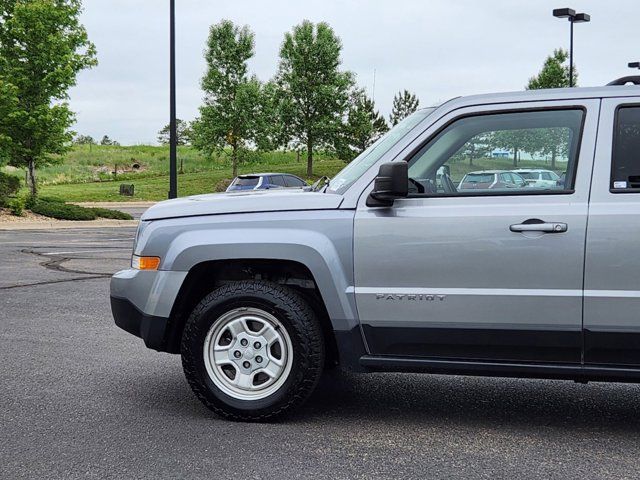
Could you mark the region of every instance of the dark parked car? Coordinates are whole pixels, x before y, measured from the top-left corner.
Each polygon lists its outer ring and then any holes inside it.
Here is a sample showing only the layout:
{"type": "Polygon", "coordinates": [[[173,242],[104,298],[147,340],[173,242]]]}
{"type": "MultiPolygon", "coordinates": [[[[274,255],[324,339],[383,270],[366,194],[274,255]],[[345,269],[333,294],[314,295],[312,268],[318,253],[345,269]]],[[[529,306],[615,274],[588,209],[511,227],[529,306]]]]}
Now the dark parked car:
{"type": "Polygon", "coordinates": [[[236,177],[227,189],[226,192],[245,190],[259,190],[285,188],[301,188],[308,185],[303,179],[291,174],[281,173],[260,173],[258,174],[241,175],[236,177]]]}

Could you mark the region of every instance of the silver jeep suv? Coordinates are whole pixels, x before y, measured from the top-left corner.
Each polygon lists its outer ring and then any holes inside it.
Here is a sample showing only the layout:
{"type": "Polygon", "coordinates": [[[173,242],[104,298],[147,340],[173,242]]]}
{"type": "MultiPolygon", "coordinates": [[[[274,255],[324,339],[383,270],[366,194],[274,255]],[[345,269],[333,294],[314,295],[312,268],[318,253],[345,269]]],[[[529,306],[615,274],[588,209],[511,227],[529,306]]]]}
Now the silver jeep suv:
{"type": "Polygon", "coordinates": [[[454,99],[436,108],[421,110],[404,120],[326,184],[307,191],[257,191],[197,196],[159,203],[144,214],[136,236],[131,268],[113,275],[110,297],[116,325],[143,339],[148,348],[181,355],[186,376],[197,397],[214,412],[231,419],[258,420],[275,417],[302,403],[313,392],[324,369],[338,366],[361,372],[398,371],[570,379],[577,381],[640,381],[640,86],[608,86],[473,96],[454,99]],[[469,171],[539,169],[566,174],[564,182],[492,188],[459,189],[460,182],[469,171]]]}

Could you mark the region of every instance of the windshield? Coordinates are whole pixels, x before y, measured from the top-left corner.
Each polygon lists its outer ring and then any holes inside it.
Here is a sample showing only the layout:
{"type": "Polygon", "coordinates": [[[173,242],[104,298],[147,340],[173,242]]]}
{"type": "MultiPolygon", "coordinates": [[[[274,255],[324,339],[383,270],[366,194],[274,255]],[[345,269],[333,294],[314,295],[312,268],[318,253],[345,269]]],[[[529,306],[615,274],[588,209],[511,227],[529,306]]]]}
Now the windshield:
{"type": "Polygon", "coordinates": [[[246,176],[248,177],[238,177],[233,181],[231,185],[234,186],[254,186],[258,185],[259,177],[255,176],[256,177],[250,177],[246,176]]]}
{"type": "Polygon", "coordinates": [[[520,171],[516,173],[518,174],[525,179],[532,180],[537,180],[538,178],[538,172],[524,172],[520,171]]]}
{"type": "Polygon", "coordinates": [[[472,173],[466,175],[463,180],[464,183],[490,183],[494,181],[494,174],[476,174],[472,173]]]}
{"type": "Polygon", "coordinates": [[[435,108],[425,108],[417,111],[399,123],[373,144],[354,159],[329,182],[328,191],[341,194],[345,191],[386,153],[411,131],[414,127],[435,110],[435,108]]]}

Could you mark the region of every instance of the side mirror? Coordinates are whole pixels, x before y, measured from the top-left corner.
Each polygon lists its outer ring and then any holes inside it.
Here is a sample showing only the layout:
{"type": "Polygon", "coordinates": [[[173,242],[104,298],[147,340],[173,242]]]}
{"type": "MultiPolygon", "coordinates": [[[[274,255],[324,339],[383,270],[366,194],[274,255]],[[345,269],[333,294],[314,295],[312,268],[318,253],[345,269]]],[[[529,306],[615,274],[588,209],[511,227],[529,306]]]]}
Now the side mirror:
{"type": "Polygon", "coordinates": [[[391,206],[396,198],[403,198],[408,196],[408,163],[404,161],[393,162],[385,163],[380,166],[378,174],[374,182],[374,187],[367,199],[366,205],[370,207],[391,206]]]}

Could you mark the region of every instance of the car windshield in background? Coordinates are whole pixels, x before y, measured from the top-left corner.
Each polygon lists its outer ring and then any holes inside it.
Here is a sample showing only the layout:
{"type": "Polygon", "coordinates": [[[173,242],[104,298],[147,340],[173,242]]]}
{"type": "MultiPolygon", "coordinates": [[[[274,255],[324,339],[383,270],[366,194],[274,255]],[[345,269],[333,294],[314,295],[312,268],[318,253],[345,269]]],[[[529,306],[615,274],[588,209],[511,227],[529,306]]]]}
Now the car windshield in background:
{"type": "Polygon", "coordinates": [[[462,182],[467,183],[490,183],[494,181],[494,174],[467,174],[462,182]]]}
{"type": "Polygon", "coordinates": [[[387,152],[409,133],[412,129],[433,112],[436,108],[426,108],[417,111],[399,123],[372,145],[353,160],[329,182],[328,191],[341,194],[343,193],[359,178],[387,152]]]}
{"type": "Polygon", "coordinates": [[[251,186],[255,186],[257,185],[259,181],[259,177],[255,176],[257,177],[238,177],[233,181],[232,186],[240,186],[244,187],[251,186]]]}
{"type": "Polygon", "coordinates": [[[538,178],[538,172],[528,172],[518,171],[517,173],[526,180],[537,180],[538,178]]]}

